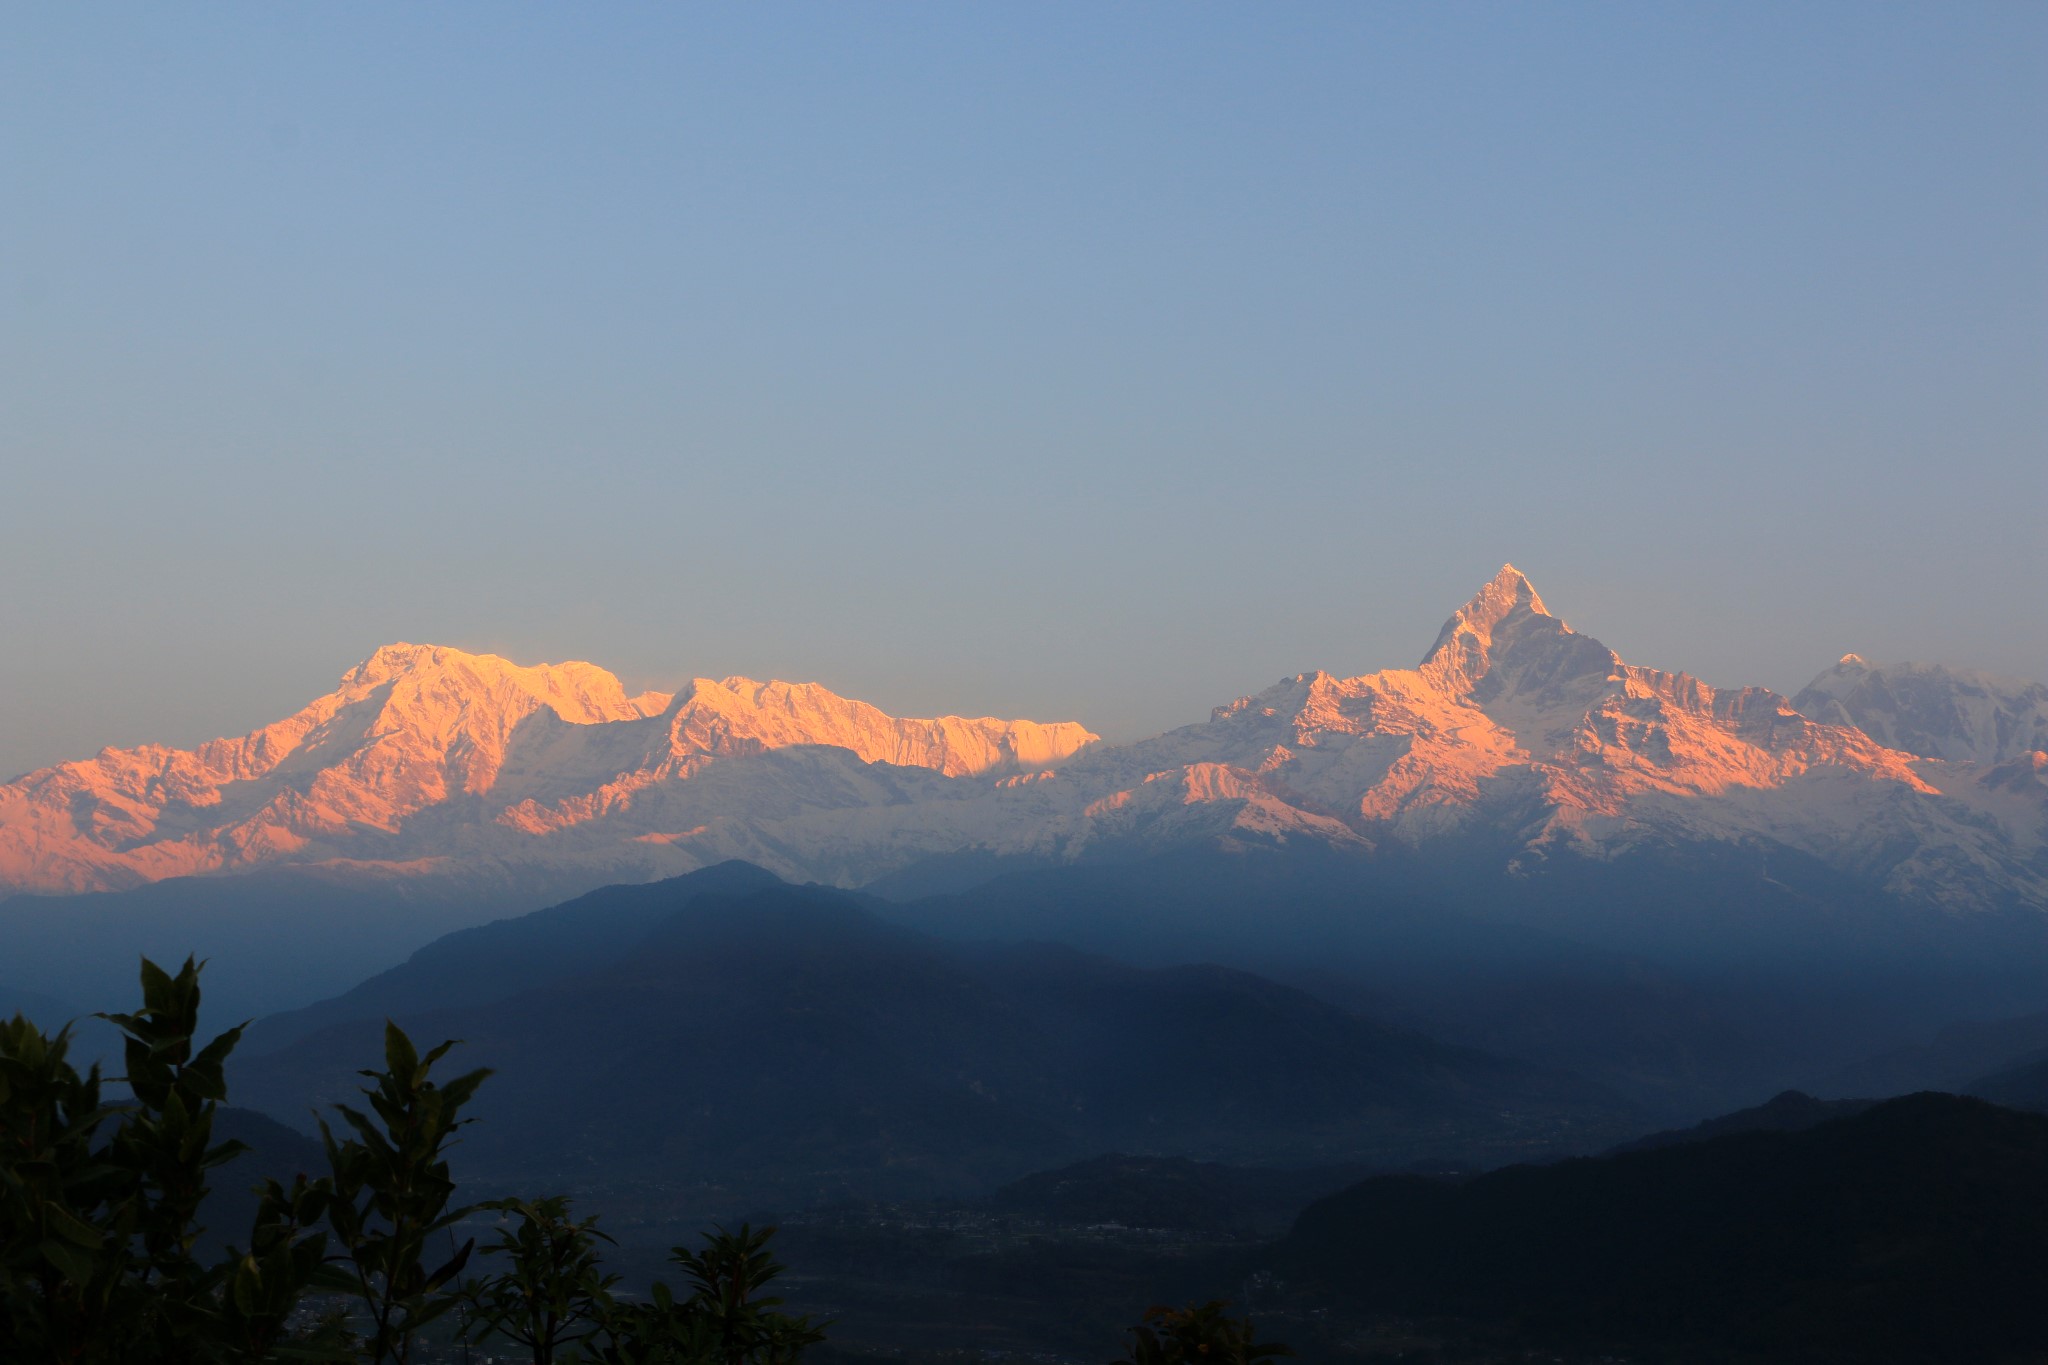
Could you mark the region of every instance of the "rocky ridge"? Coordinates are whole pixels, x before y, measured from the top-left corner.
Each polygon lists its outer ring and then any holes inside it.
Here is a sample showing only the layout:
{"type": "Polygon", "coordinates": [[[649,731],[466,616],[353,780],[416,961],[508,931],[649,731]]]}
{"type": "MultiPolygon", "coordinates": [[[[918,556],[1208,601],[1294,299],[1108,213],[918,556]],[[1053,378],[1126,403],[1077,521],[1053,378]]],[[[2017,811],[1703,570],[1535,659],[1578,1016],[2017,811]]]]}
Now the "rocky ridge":
{"type": "Polygon", "coordinates": [[[2003,763],[2048,749],[2048,685],[1934,664],[1910,663],[1876,667],[1851,653],[1817,677],[1794,697],[1793,706],[1821,721],[1858,727],[1881,743],[1922,756],[1961,762],[2003,763]]]}
{"type": "Polygon", "coordinates": [[[1928,701],[1930,673],[1838,665],[1793,701],[1763,688],[1716,688],[1686,675],[1631,664],[1552,613],[1526,577],[1508,565],[1451,617],[1419,666],[1342,679],[1316,671],[1216,708],[1209,720],[1130,745],[1105,746],[1079,725],[979,719],[902,720],[813,684],[697,679],[674,694],[628,697],[613,676],[587,663],[522,668],[500,659],[425,646],[388,646],[347,675],[336,693],[255,734],[183,751],[145,747],[42,770],[0,789],[0,888],[70,892],[284,862],[387,876],[507,877],[535,867],[586,885],[660,877],[739,857],[793,878],[856,886],[933,856],[975,853],[1056,861],[1205,841],[1280,844],[1301,840],[1365,851],[1486,835],[1524,869],[1562,849],[1599,858],[1669,840],[1768,841],[1788,845],[1900,894],[1961,909],[2048,904],[2048,764],[2027,685],[1990,687],[1972,674],[1944,673],[1959,721],[1928,701]]]}
{"type": "Polygon", "coordinates": [[[1853,725],[1816,720],[1767,688],[1716,688],[1686,675],[1626,663],[1605,646],[1552,615],[1526,577],[1508,565],[1449,621],[1418,667],[1342,679],[1321,673],[1299,675],[1216,710],[1210,720],[1137,745],[1085,755],[1061,769],[1063,778],[1114,769],[1140,780],[1095,801],[1095,812],[1165,825],[1191,822],[1183,807],[1236,802],[1233,825],[1245,833],[1415,845],[1485,829],[1510,834],[1530,858],[1559,847],[1603,857],[1650,841],[1763,839],[1785,843],[1907,894],[1962,907],[2021,900],[2048,906],[2048,817],[2038,753],[1998,764],[1930,758],[1889,747],[1853,725]]]}
{"type": "Polygon", "coordinates": [[[355,864],[399,875],[444,869],[542,836],[643,805],[648,790],[687,782],[720,762],[773,753],[807,752],[826,767],[905,769],[943,779],[1058,761],[1098,738],[1078,725],[963,718],[901,719],[813,684],[697,679],[676,693],[628,696],[615,676],[586,662],[521,667],[501,658],[436,646],[387,645],[343,676],[336,690],[274,725],[187,751],[147,745],[39,770],[0,788],[0,891],[81,892],[278,863],[355,864]]]}

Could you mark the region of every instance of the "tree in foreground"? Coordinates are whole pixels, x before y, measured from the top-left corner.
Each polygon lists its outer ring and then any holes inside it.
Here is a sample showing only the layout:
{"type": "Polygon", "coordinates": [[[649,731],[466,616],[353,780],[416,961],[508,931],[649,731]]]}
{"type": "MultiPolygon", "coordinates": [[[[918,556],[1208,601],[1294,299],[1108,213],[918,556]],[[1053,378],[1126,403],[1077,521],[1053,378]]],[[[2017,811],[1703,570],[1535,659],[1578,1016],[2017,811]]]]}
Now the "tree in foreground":
{"type": "Polygon", "coordinates": [[[1158,1305],[1146,1310],[1142,1323],[1130,1330],[1133,1340],[1119,1365],[1250,1365],[1296,1354],[1285,1344],[1256,1342],[1250,1318],[1234,1319],[1227,1315],[1228,1302],[1213,1300],[1179,1309],[1158,1305]]]}
{"type": "Polygon", "coordinates": [[[69,1028],[48,1038],[19,1015],[0,1028],[0,1359],[100,1359],[93,1327],[130,1308],[124,1282],[133,1269],[126,1255],[127,1183],[93,1141],[115,1111],[103,1103],[98,1066],[82,1076],[69,1064],[69,1028]],[[119,1237],[123,1255],[113,1255],[119,1237]]]}
{"type": "Polygon", "coordinates": [[[617,1308],[611,1292],[619,1277],[603,1272],[598,1244],[614,1240],[597,1229],[598,1218],[571,1219],[567,1197],[555,1196],[532,1201],[509,1198],[480,1206],[514,1218],[485,1252],[508,1265],[501,1274],[465,1285],[463,1294],[475,1313],[464,1335],[479,1342],[497,1334],[529,1350],[535,1365],[548,1365],[575,1358],[576,1347],[607,1327],[617,1308]]]}
{"type": "Polygon", "coordinates": [[[453,1287],[474,1248],[474,1238],[457,1247],[445,1262],[430,1270],[429,1247],[473,1210],[450,1205],[456,1189],[446,1154],[457,1129],[469,1121],[457,1116],[490,1072],[481,1068],[440,1085],[430,1079],[431,1069],[455,1044],[445,1041],[422,1057],[397,1024],[386,1022],[384,1071],[360,1071],[373,1084],[363,1090],[376,1117],[345,1105],[336,1108],[354,1134],[339,1140],[323,1120],[321,1130],[330,1171],[329,1221],[339,1239],[345,1268],[339,1281],[364,1304],[371,1322],[365,1345],[372,1365],[408,1365],[421,1330],[457,1305],[453,1287]]]}
{"type": "Polygon", "coordinates": [[[325,1209],[324,1195],[302,1179],[289,1189],[267,1182],[244,1250],[210,1266],[198,1260],[199,1215],[211,1172],[244,1151],[242,1143],[212,1143],[213,1120],[225,1092],[223,1064],[241,1035],[238,1027],[195,1049],[200,968],[189,959],[175,977],[145,960],[141,974],[143,1005],[136,1013],[104,1016],[122,1031],[130,1101],[108,1104],[96,1062],[82,1076],[69,1061],[70,1032],[46,1035],[19,1014],[0,1026],[0,1359],[79,1362],[160,1362],[170,1365],[269,1360],[287,1333],[287,1322],[320,1270],[325,1238],[313,1228],[325,1209]]]}
{"type": "Polygon", "coordinates": [[[432,1071],[455,1044],[443,1043],[422,1055],[396,1024],[386,1024],[383,1070],[364,1070],[366,1109],[337,1105],[341,1131],[321,1123],[327,1173],[263,1182],[246,1246],[209,1265],[197,1255],[210,1174],[246,1150],[244,1143],[212,1141],[214,1119],[225,1096],[224,1063],[242,1034],[238,1026],[197,1047],[200,965],[189,959],[175,976],[144,960],[141,1010],[105,1017],[122,1031],[129,1101],[109,1103],[97,1063],[81,1074],[71,1062],[69,1028],[48,1036],[21,1015],[0,1024],[0,1361],[50,1361],[76,1365],[245,1365],[282,1360],[410,1365],[428,1328],[462,1304],[476,1309],[463,1339],[516,1342],[540,1365],[578,1360],[643,1365],[792,1365],[824,1332],[761,1290],[783,1270],[766,1249],[773,1229],[715,1230],[702,1250],[674,1249],[690,1291],[681,1297],[658,1283],[647,1302],[620,1301],[601,1263],[596,1218],[572,1219],[567,1198],[511,1199],[473,1208],[459,1205],[447,1155],[486,1069],[437,1082],[432,1071]],[[455,1243],[454,1227],[481,1208],[510,1217],[486,1255],[503,1270],[459,1285],[476,1242],[455,1243]],[[344,1296],[351,1307],[314,1314],[307,1310],[319,1293],[344,1296]]]}
{"type": "Polygon", "coordinates": [[[597,1358],[611,1365],[795,1365],[806,1347],[825,1340],[824,1329],[804,1315],[781,1312],[782,1299],[761,1291],[785,1269],[766,1249],[776,1229],[742,1225],[736,1232],[716,1227],[700,1252],[674,1247],[670,1259],[684,1271],[691,1293],[680,1299],[664,1283],[656,1282],[646,1303],[615,1304],[607,1321],[607,1341],[597,1358]]]}
{"type": "MultiPolygon", "coordinates": [[[[701,1249],[673,1248],[685,1292],[657,1282],[646,1300],[622,1300],[602,1264],[597,1218],[573,1219],[565,1196],[460,1207],[447,1155],[487,1069],[437,1082],[431,1073],[454,1043],[421,1054],[396,1024],[386,1024],[383,1069],[362,1071],[367,1110],[337,1105],[342,1132],[321,1124],[327,1173],[264,1182],[244,1248],[208,1265],[198,1254],[209,1179],[246,1147],[211,1139],[225,1091],[224,1064],[243,1033],[238,1026],[197,1047],[200,965],[189,959],[175,976],[144,960],[139,1011],[102,1017],[121,1029],[129,1101],[109,1103],[96,1062],[82,1074],[71,1064],[69,1027],[47,1036],[21,1015],[0,1023],[0,1360],[94,1365],[256,1365],[288,1361],[411,1365],[425,1330],[462,1305],[475,1314],[458,1334],[465,1342],[516,1343],[538,1365],[796,1365],[825,1330],[766,1290],[784,1269],[768,1250],[774,1228],[713,1229],[701,1249]],[[455,1241],[455,1225],[482,1209],[502,1216],[497,1241],[483,1249],[498,1273],[458,1283],[477,1246],[455,1241]],[[347,1307],[311,1311],[318,1293],[341,1296],[347,1307]]],[[[1147,1311],[1124,1360],[1130,1365],[1256,1365],[1293,1352],[1254,1340],[1251,1327],[1215,1302],[1147,1311]]]]}

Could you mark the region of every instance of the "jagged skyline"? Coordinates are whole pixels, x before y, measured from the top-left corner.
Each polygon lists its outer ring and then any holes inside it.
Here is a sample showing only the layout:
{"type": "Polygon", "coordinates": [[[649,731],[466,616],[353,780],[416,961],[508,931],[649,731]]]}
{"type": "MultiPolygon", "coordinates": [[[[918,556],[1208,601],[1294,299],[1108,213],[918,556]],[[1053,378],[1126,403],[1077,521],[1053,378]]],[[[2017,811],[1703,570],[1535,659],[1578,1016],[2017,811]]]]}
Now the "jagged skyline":
{"type": "Polygon", "coordinates": [[[1483,831],[1537,860],[1563,852],[1612,856],[1643,845],[1768,841],[1799,849],[1899,896],[1970,910],[2018,899],[2047,906],[2048,691],[1937,669],[1890,675],[1847,659],[1814,681],[1814,715],[1764,687],[1717,688],[1681,673],[1632,663],[1551,613],[1527,576],[1507,564],[1446,621],[1420,665],[1341,678],[1317,669],[1213,707],[1209,720],[1118,746],[1071,722],[963,717],[898,718],[812,682],[696,678],[675,692],[630,695],[615,676],[586,662],[529,666],[432,645],[386,645],[289,718],[188,752],[159,746],[106,751],[0,787],[0,891],[112,891],[164,878],[300,864],[334,878],[560,890],[661,877],[739,857],[787,877],[858,887],[935,858],[1017,858],[1049,864],[1199,844],[1326,847],[1353,852],[1440,847],[1483,831]]]}
{"type": "Polygon", "coordinates": [[[1734,4],[1706,9],[1223,7],[530,11],[30,10],[0,52],[0,291],[0,778],[111,743],[197,743],[291,708],[383,643],[422,639],[517,659],[602,659],[634,688],[672,689],[688,673],[822,679],[897,714],[1065,715],[1118,740],[1168,729],[1281,672],[1409,663],[1448,603],[1511,558],[1630,658],[1789,692],[1846,652],[2048,678],[2047,506],[2048,186],[2042,175],[2048,12],[2036,6],[1734,4]]]}

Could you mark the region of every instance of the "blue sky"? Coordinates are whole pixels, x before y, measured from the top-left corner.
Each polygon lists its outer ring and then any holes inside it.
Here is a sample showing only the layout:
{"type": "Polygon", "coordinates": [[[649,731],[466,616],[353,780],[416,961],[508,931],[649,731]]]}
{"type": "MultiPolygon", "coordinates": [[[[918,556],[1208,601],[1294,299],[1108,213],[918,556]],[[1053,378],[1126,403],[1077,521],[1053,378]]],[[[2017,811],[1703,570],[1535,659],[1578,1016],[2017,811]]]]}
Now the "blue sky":
{"type": "Polygon", "coordinates": [[[2048,5],[22,6],[11,13],[0,73],[0,769],[9,773],[113,743],[193,741],[284,715],[383,641],[433,640],[535,660],[587,657],[644,686],[736,672],[816,680],[893,709],[1078,718],[1118,738],[1169,727],[1291,671],[1412,664],[1450,610],[1510,558],[1565,617],[1638,661],[1791,690],[1846,650],[2048,674],[2048,5]]]}

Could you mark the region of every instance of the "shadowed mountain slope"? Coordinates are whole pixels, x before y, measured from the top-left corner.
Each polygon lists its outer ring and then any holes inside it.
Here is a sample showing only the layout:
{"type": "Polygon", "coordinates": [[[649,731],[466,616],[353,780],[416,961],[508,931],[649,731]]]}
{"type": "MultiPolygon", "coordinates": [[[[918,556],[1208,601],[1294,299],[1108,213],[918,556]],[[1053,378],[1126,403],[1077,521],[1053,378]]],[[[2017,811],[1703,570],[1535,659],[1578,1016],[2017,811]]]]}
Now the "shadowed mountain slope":
{"type": "Polygon", "coordinates": [[[1873,1107],[1879,1101],[1860,1099],[1823,1100],[1797,1091],[1785,1091],[1761,1105],[1709,1119],[1688,1129],[1660,1131],[1621,1145],[1615,1152],[1645,1151],[1688,1144],[1736,1134],[1758,1132],[1800,1132],[1837,1119],[1852,1117],[1873,1107]]]}
{"type": "Polygon", "coordinates": [[[1964,1087],[1966,1093],[2009,1107],[2037,1112],[2048,1112],[2048,1050],[2042,1050],[2005,1069],[1974,1079],[1964,1087]]]}
{"type": "Polygon", "coordinates": [[[485,1005],[542,985],[616,962],[635,950],[642,940],[700,895],[729,895],[784,885],[770,873],[744,862],[729,862],[663,882],[603,888],[550,908],[453,932],[421,948],[407,960],[334,997],[257,1021],[243,1041],[243,1056],[272,1051],[324,1027],[341,1022],[415,1016],[423,1009],[456,1010],[485,1005]]]}
{"type": "MultiPolygon", "coordinates": [[[[1617,1104],[1587,1083],[1361,1019],[1275,982],[1210,966],[1144,971],[1051,945],[947,944],[875,919],[855,896],[813,887],[697,896],[678,886],[676,911],[613,960],[474,1007],[445,1008],[427,975],[395,1017],[419,1039],[465,1038],[456,1064],[495,1066],[462,1152],[465,1168],[483,1179],[557,1183],[698,1182],[785,1201],[961,1192],[1108,1149],[1272,1162],[1402,1161],[1449,1152],[1496,1160],[1613,1140],[1631,1122],[1617,1104]]],[[[351,1094],[355,1069],[376,1052],[378,1021],[333,1023],[269,1055],[240,1060],[232,1081],[237,1099],[288,1119],[351,1094]]]]}
{"type": "Polygon", "coordinates": [[[1914,1043],[1859,1060],[1826,1076],[1822,1088],[1827,1094],[1891,1096],[1927,1090],[1974,1094],[1973,1084],[1981,1078],[2017,1067],[2041,1055],[2048,1055],[2048,1010],[1994,1019],[1972,1018],[1941,1028],[1930,1041],[1914,1043]]]}
{"type": "Polygon", "coordinates": [[[1951,1096],[1924,1093],[1794,1133],[1755,1132],[1604,1158],[1502,1170],[1461,1184],[1412,1178],[1376,1178],[1310,1206],[1273,1255],[1272,1265],[1313,1298],[1352,1309],[1449,1316],[1501,1325],[1523,1343],[1607,1349],[1633,1358],[1882,1361],[2033,1359],[2048,1341],[2037,1305],[2048,1249],[2040,1235],[2040,1210],[2048,1204],[2048,1119],[1951,1096]]]}
{"type": "Polygon", "coordinates": [[[1931,664],[1907,663],[1878,667],[1851,653],[1796,694],[1792,704],[1803,713],[1830,724],[1853,725],[1888,747],[1932,758],[2000,764],[2048,749],[2048,685],[1931,664]]]}
{"type": "Polygon", "coordinates": [[[1813,859],[1780,848],[1698,845],[1599,859],[1559,855],[1519,877],[1500,874],[1496,846],[1453,860],[1308,849],[1181,850],[1147,859],[1008,872],[977,887],[882,908],[889,917],[943,935],[1048,938],[1150,964],[1222,960],[1296,983],[1334,1001],[1451,1041],[1588,1074],[1657,1109],[1664,1124],[1686,1123],[1822,1077],[1881,1048],[1908,1045],[1966,1014],[2039,1007],[2048,997],[2048,926],[2035,915],[1952,917],[1903,907],[1813,859]]]}
{"type": "Polygon", "coordinates": [[[215,1143],[243,1142],[247,1150],[208,1174],[210,1192],[201,1212],[203,1250],[217,1255],[231,1244],[246,1250],[250,1244],[250,1232],[261,1201],[257,1190],[266,1179],[275,1179],[288,1188],[297,1174],[319,1177],[330,1170],[322,1143],[252,1109],[225,1105],[216,1111],[212,1136],[215,1143]]]}

